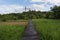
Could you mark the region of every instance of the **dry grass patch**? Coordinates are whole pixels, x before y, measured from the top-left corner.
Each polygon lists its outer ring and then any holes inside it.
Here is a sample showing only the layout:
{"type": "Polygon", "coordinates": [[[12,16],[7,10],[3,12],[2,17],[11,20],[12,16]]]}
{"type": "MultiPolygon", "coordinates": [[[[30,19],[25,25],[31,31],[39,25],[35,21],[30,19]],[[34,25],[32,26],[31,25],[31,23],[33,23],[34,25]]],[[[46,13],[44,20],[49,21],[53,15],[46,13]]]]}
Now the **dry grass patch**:
{"type": "Polygon", "coordinates": [[[14,21],[10,22],[0,22],[0,25],[26,25],[27,23],[27,21],[17,21],[13,22],[14,21]]]}

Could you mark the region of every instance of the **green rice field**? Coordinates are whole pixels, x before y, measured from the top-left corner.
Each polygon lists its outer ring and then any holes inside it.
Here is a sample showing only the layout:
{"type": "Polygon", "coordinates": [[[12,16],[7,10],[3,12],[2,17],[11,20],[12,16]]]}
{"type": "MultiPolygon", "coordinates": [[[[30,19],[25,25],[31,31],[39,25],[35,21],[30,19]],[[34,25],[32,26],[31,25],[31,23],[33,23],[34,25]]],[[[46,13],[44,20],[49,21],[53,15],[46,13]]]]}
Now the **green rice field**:
{"type": "Polygon", "coordinates": [[[1,26],[0,24],[0,40],[22,40],[21,37],[22,39],[22,34],[24,30],[24,26],[18,25],[12,26],[8,25],[10,26],[5,25],[1,26]]]}
{"type": "Polygon", "coordinates": [[[21,22],[0,22],[0,40],[22,40],[23,33],[25,28],[25,26],[27,23],[23,21],[21,22]]]}
{"type": "Polygon", "coordinates": [[[60,20],[52,19],[33,19],[33,22],[35,26],[36,30],[38,33],[40,40],[60,40],[60,20]]]}

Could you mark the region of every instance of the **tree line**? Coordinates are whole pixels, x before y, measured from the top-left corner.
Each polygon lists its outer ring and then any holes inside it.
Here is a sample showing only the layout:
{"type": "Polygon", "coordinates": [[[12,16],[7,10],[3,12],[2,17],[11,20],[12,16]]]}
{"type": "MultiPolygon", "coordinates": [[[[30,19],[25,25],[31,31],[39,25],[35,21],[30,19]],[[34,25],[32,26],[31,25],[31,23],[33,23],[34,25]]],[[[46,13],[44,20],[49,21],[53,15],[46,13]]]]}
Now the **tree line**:
{"type": "Polygon", "coordinates": [[[55,7],[51,7],[51,10],[47,12],[45,11],[46,12],[32,10],[33,11],[30,10],[26,12],[18,13],[13,13],[5,14],[1,15],[0,13],[0,21],[12,20],[16,20],[25,19],[30,19],[28,18],[35,19],[45,18],[50,19],[60,19],[60,6],[53,6],[55,7]]]}

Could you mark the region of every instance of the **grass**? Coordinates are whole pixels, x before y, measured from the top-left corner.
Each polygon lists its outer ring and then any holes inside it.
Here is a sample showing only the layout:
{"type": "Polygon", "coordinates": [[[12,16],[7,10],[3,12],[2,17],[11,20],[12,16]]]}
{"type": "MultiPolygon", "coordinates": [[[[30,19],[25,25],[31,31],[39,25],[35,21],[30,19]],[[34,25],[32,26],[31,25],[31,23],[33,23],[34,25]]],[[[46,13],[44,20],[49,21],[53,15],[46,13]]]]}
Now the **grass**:
{"type": "Polygon", "coordinates": [[[26,22],[22,22],[24,21],[20,22],[0,22],[0,40],[22,40],[22,36],[24,31],[25,25],[28,23],[26,22]]]}
{"type": "Polygon", "coordinates": [[[33,19],[33,21],[34,23],[39,36],[40,40],[60,40],[60,20],[47,19],[33,19]]]}

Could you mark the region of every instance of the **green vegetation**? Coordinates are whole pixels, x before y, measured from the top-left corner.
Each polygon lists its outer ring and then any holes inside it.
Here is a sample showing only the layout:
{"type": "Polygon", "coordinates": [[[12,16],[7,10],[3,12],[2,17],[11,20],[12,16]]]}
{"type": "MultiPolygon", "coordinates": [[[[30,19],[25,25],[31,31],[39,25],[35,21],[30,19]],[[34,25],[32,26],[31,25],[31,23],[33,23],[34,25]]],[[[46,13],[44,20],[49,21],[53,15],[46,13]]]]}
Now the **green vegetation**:
{"type": "Polygon", "coordinates": [[[51,8],[51,10],[47,12],[45,11],[45,12],[42,12],[42,11],[35,11],[35,10],[33,10],[31,11],[30,9],[29,11],[26,12],[22,12],[22,13],[9,13],[9,14],[4,14],[2,15],[0,14],[0,40],[22,40],[21,38],[22,38],[22,35],[24,30],[24,26],[27,24],[25,23],[27,19],[36,19],[32,21],[33,21],[36,27],[36,29],[38,33],[41,40],[60,40],[60,33],[59,33],[60,31],[59,30],[60,30],[60,20],[57,20],[57,19],[60,19],[60,6],[55,6],[51,8]],[[4,25],[7,24],[7,25],[4,25]],[[15,25],[18,24],[18,25],[15,25]],[[19,21],[20,20],[20,22],[19,21]],[[17,22],[15,23],[15,22],[17,22]],[[3,24],[1,25],[1,24],[3,24]],[[22,24],[20,25],[20,24],[22,24]],[[24,24],[24,26],[23,25],[24,24]],[[24,20],[25,20],[25,21],[24,20]],[[7,22],[6,21],[7,21],[7,22]],[[5,22],[6,22],[6,23],[5,22]],[[12,23],[11,23],[12,22],[12,23]],[[22,22],[22,23],[21,22],[22,22]]]}
{"type": "Polygon", "coordinates": [[[22,35],[24,31],[24,26],[20,25],[0,25],[0,40],[22,40],[22,35]]]}
{"type": "Polygon", "coordinates": [[[60,6],[53,6],[55,7],[51,7],[51,10],[47,12],[45,11],[46,12],[32,10],[33,11],[30,10],[26,12],[18,13],[12,13],[0,15],[0,21],[4,21],[5,22],[9,20],[17,20],[26,19],[26,20],[30,18],[33,19],[38,19],[42,18],[51,19],[60,19],[60,6]]]}
{"type": "Polygon", "coordinates": [[[48,19],[33,19],[33,21],[34,23],[39,36],[40,40],[60,40],[60,20],[48,19]]]}

